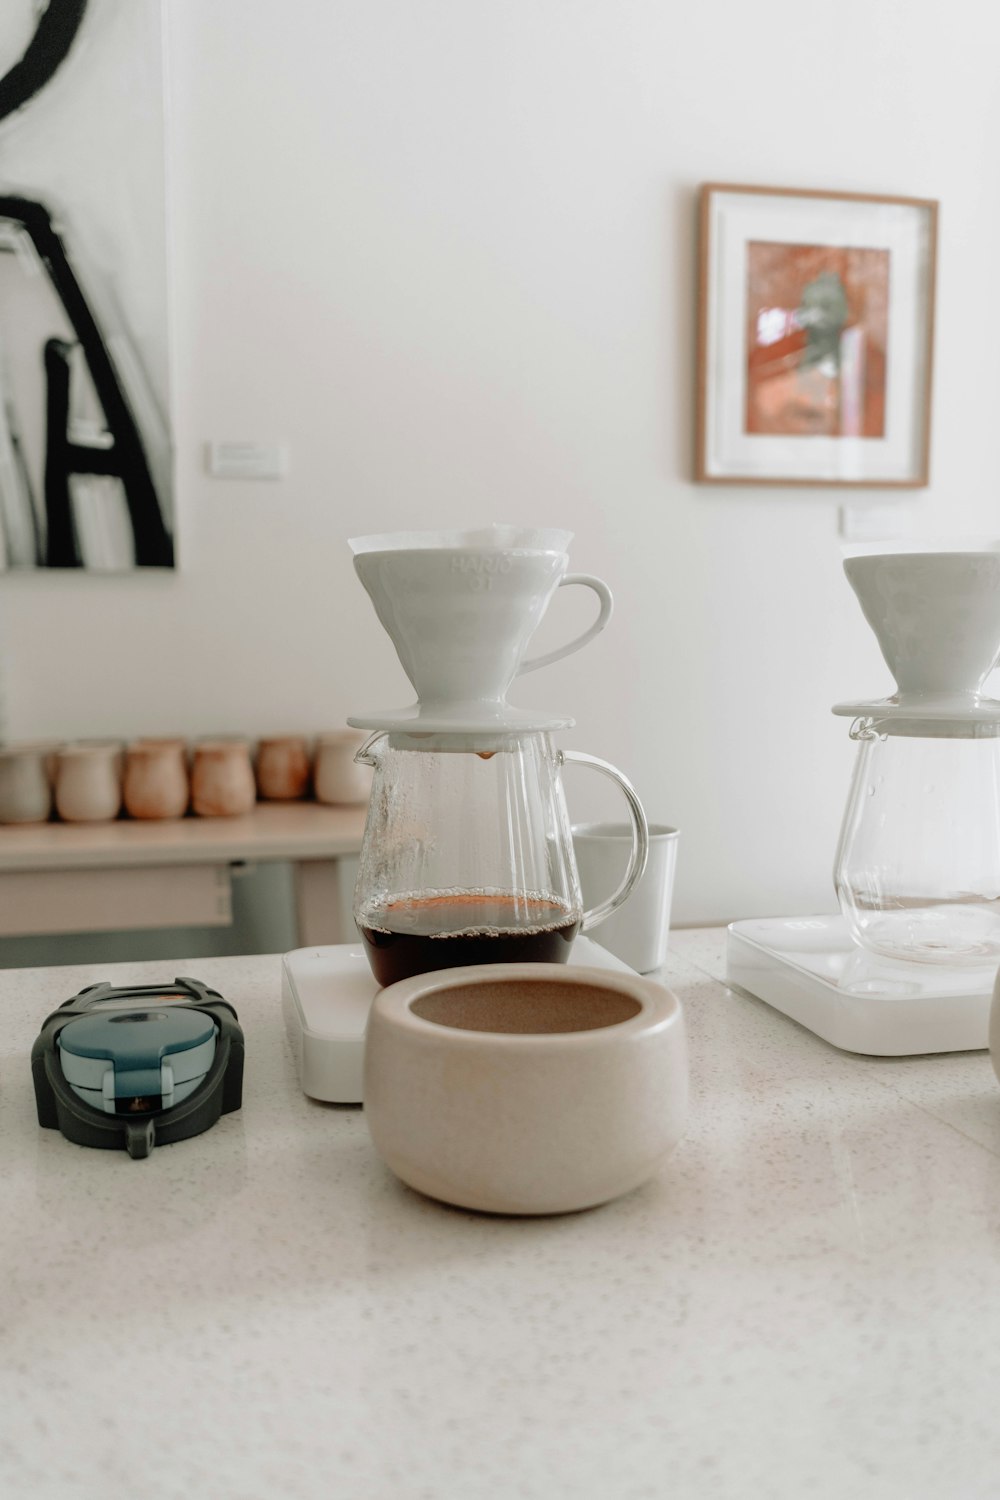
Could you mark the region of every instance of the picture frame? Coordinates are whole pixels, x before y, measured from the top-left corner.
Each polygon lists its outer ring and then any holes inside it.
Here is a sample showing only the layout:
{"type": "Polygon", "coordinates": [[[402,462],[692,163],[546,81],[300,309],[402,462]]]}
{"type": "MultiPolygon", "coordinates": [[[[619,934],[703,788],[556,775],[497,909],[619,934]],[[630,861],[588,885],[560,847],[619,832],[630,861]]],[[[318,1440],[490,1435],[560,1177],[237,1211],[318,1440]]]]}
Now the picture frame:
{"type": "Polygon", "coordinates": [[[919,488],[929,484],[930,440],[938,212],[937,199],[709,183],[700,189],[696,481],[714,484],[818,487],[919,488]]]}

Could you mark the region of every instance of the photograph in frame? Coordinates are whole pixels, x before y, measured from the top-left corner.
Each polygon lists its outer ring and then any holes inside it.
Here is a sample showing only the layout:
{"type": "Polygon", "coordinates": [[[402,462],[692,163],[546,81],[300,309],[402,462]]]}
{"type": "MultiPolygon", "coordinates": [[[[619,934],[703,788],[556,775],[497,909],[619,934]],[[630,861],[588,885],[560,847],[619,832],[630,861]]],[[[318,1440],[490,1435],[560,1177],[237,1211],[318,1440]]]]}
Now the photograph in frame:
{"type": "Polygon", "coordinates": [[[937,204],[931,200],[708,184],[701,190],[697,480],[731,483],[919,487],[928,484],[937,204]]]}

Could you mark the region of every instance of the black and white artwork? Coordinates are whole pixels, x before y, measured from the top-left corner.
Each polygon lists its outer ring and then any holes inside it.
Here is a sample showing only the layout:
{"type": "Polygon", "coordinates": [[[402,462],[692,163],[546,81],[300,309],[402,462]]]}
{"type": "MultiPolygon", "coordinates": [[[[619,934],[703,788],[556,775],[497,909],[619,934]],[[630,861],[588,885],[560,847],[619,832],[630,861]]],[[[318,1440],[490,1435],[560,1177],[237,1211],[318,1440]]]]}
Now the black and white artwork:
{"type": "Polygon", "coordinates": [[[0,9],[0,568],[69,568],[103,572],[174,567],[171,449],[168,412],[165,192],[161,0],[4,0],[0,9]]]}

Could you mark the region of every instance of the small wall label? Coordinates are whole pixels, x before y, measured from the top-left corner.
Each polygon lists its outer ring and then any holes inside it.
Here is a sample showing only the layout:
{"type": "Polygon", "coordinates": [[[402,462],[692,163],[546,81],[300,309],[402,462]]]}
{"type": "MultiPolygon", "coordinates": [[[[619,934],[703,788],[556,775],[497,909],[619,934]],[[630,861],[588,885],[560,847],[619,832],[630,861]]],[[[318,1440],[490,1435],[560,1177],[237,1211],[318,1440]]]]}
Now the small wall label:
{"type": "Polygon", "coordinates": [[[212,441],[207,444],[207,465],[209,474],[218,478],[245,478],[275,480],[284,478],[288,470],[288,450],[286,445],[279,443],[259,443],[248,441],[212,441]]]}

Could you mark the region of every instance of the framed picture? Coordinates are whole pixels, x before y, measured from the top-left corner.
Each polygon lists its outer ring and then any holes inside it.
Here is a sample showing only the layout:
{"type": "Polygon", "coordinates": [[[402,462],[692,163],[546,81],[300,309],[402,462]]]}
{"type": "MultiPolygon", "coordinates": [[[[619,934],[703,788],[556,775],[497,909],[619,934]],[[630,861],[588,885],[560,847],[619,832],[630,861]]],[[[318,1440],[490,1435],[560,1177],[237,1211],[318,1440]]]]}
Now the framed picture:
{"type": "Polygon", "coordinates": [[[921,199],[711,184],[701,188],[698,397],[696,478],[702,482],[810,486],[920,487],[928,484],[937,220],[937,202],[921,199]]]}
{"type": "Polygon", "coordinates": [[[173,452],[170,413],[163,55],[164,0],[5,0],[0,15],[0,569],[71,569],[100,574],[175,567],[173,452]]]}

